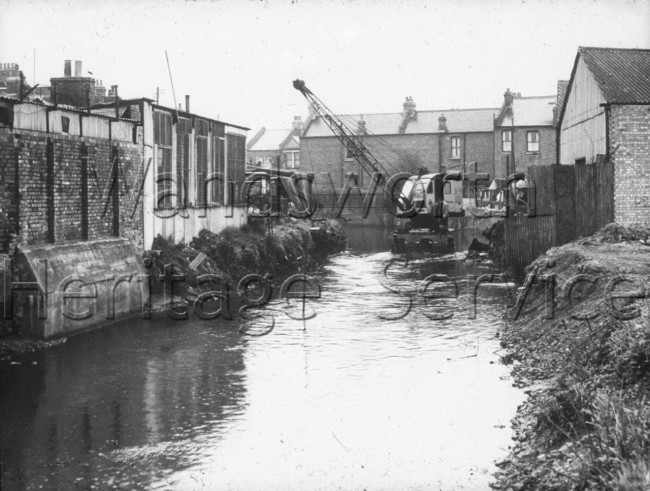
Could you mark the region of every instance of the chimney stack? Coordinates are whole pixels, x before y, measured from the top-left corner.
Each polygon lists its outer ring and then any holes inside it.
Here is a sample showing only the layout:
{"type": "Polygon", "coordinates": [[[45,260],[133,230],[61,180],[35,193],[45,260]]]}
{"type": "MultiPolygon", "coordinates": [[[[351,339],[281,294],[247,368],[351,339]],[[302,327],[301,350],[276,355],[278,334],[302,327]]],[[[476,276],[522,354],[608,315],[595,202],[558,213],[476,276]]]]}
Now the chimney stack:
{"type": "Polygon", "coordinates": [[[447,132],[448,130],[446,122],[447,120],[443,113],[441,114],[438,119],[439,123],[438,130],[440,131],[447,132]]]}
{"type": "Polygon", "coordinates": [[[189,113],[190,111],[190,95],[185,95],[185,111],[189,113]]]}
{"type": "Polygon", "coordinates": [[[513,101],[514,95],[510,90],[509,87],[504,94],[504,102],[506,106],[511,106],[513,101]]]}
{"type": "Polygon", "coordinates": [[[82,61],[78,60],[75,60],[75,77],[82,77],[82,61]]]}
{"type": "Polygon", "coordinates": [[[71,60],[65,60],[64,65],[64,77],[70,77],[72,76],[71,71],[71,60]]]}
{"type": "Polygon", "coordinates": [[[407,116],[411,117],[415,115],[415,110],[416,106],[414,102],[412,97],[406,97],[406,99],[403,105],[404,115],[407,116]]]}
{"type": "Polygon", "coordinates": [[[295,132],[299,132],[302,131],[303,127],[303,122],[301,118],[301,116],[294,116],[294,119],[292,125],[295,132]]]}
{"type": "Polygon", "coordinates": [[[366,123],[364,119],[362,114],[360,118],[357,122],[358,127],[357,128],[357,132],[359,135],[363,135],[367,133],[366,127],[366,123]]]}

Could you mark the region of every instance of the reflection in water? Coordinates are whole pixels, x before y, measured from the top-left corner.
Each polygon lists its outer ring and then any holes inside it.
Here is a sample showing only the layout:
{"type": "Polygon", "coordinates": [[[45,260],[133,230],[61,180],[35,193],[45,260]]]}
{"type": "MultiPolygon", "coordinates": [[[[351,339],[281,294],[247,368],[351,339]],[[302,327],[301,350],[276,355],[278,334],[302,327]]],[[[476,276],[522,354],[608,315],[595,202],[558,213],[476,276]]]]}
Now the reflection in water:
{"type": "Polygon", "coordinates": [[[201,324],[182,323],[161,318],[150,322],[136,322],[72,338],[64,345],[22,360],[20,365],[3,366],[0,384],[2,399],[0,406],[2,441],[2,489],[27,488],[67,489],[76,484],[105,486],[112,483],[116,486],[142,485],[154,477],[163,477],[169,470],[182,468],[200,461],[200,450],[194,443],[208,432],[218,438],[224,420],[244,409],[245,376],[242,354],[244,347],[238,334],[201,324]]]}
{"type": "Polygon", "coordinates": [[[67,344],[1,369],[2,488],[56,489],[123,486],[162,489],[403,489],[407,488],[486,489],[493,460],[504,455],[509,439],[508,423],[522,397],[507,381],[507,369],[497,363],[498,342],[493,338],[508,288],[502,284],[482,285],[478,292],[477,319],[469,319],[467,300],[468,275],[489,273],[489,267],[465,263],[452,256],[435,260],[413,259],[406,265],[397,262],[383,275],[390,253],[359,253],[380,243],[386,231],[361,230],[351,241],[356,251],[331,259],[322,278],[323,298],[309,301],[318,316],[306,322],[292,320],[276,309],[276,329],[266,337],[248,338],[236,333],[233,325],[198,321],[174,322],[163,317],[153,321],[136,321],[69,339],[67,344]],[[417,294],[423,278],[431,274],[447,275],[458,283],[460,298],[433,298],[435,292],[450,294],[449,286],[430,285],[426,300],[417,294]],[[399,320],[381,320],[401,312],[412,297],[412,311],[399,320]],[[430,320],[436,314],[454,312],[447,320],[430,320]]]}

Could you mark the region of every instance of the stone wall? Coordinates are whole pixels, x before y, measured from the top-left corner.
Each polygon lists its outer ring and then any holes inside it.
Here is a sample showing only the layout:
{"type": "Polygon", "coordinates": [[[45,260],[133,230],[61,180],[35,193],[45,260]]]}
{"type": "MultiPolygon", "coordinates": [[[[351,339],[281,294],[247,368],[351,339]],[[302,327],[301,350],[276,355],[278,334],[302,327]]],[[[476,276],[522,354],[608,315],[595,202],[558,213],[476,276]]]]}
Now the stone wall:
{"type": "Polygon", "coordinates": [[[650,226],[650,105],[633,105],[623,106],[613,105],[611,109],[609,120],[609,147],[615,167],[615,182],[614,199],[615,221],[626,225],[635,224],[650,226]]]}

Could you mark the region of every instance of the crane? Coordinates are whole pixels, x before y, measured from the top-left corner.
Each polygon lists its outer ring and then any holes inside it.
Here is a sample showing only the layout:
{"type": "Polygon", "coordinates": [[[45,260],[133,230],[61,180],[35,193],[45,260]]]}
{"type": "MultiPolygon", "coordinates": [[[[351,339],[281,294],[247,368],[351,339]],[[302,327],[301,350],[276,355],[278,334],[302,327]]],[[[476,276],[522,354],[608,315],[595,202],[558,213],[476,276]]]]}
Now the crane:
{"type": "Polygon", "coordinates": [[[391,186],[387,186],[385,177],[389,174],[377,159],[364,144],[361,137],[350,128],[336,115],[308,88],[303,80],[295,79],[292,86],[300,92],[308,101],[316,112],[328,126],[334,134],[342,143],[349,153],[359,164],[366,173],[372,178],[377,174],[381,175],[377,183],[384,193],[402,214],[406,211],[406,216],[410,216],[412,207],[404,197],[396,196],[394,192],[396,182],[391,186]]]}

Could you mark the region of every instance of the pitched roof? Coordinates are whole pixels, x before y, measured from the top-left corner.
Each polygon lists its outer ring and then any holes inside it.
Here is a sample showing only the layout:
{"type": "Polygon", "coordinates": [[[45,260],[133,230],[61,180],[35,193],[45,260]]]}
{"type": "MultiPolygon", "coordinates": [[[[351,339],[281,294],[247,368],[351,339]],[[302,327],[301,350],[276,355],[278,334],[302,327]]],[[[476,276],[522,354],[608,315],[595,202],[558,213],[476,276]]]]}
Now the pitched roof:
{"type": "Polygon", "coordinates": [[[557,95],[552,96],[520,97],[514,96],[512,103],[511,110],[503,114],[502,121],[498,122],[500,126],[512,126],[511,114],[514,114],[514,126],[553,126],[553,109],[557,100],[557,95]]]}
{"type": "Polygon", "coordinates": [[[631,49],[580,47],[578,53],[592,73],[601,90],[606,101],[610,103],[650,103],[650,50],[644,49],[631,49]]]}
{"type": "MultiPolygon", "coordinates": [[[[494,115],[498,112],[498,108],[485,108],[481,109],[453,109],[418,111],[415,118],[410,118],[403,134],[443,133],[439,128],[438,118],[442,115],[446,116],[448,133],[489,132],[493,131],[493,123],[494,115]]],[[[403,113],[378,113],[380,114],[346,115],[337,116],[354,131],[356,131],[358,121],[362,119],[366,122],[366,132],[371,135],[398,135],[403,118],[403,113]]],[[[310,121],[303,133],[303,137],[330,137],[334,136],[329,128],[319,116],[310,121]]]]}
{"type": "Polygon", "coordinates": [[[247,151],[278,151],[293,134],[295,130],[293,129],[269,129],[263,128],[252,138],[247,151]]]}

